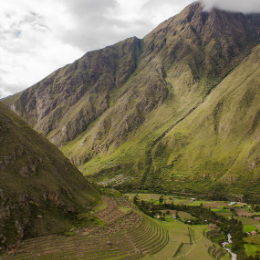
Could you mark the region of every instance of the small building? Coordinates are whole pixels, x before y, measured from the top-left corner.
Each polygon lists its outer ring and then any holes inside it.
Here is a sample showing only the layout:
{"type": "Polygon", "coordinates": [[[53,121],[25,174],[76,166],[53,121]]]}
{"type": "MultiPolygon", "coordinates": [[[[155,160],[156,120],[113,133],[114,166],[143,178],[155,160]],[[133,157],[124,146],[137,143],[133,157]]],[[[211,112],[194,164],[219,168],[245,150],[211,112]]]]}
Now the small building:
{"type": "Polygon", "coordinates": [[[236,202],[231,202],[227,205],[230,206],[232,206],[236,204],[236,202]]]}
{"type": "Polygon", "coordinates": [[[252,231],[251,234],[253,235],[257,235],[257,232],[256,231],[252,231]]]}
{"type": "Polygon", "coordinates": [[[259,221],[260,219],[260,217],[254,217],[255,220],[259,221]]]}
{"type": "Polygon", "coordinates": [[[240,205],[246,206],[248,204],[246,203],[238,202],[239,206],[240,205]]]}
{"type": "Polygon", "coordinates": [[[190,201],[192,202],[196,200],[195,198],[191,198],[190,201]]]}
{"type": "Polygon", "coordinates": [[[172,219],[176,219],[176,216],[174,215],[172,215],[172,219]]]}

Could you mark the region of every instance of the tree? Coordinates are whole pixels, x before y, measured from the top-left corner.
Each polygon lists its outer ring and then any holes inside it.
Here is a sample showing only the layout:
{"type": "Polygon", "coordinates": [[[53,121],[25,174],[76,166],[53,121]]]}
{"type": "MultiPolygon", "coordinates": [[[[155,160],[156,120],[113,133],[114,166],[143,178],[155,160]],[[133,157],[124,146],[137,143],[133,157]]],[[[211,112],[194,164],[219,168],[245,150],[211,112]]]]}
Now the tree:
{"type": "Polygon", "coordinates": [[[159,198],[159,202],[160,204],[164,201],[164,197],[161,195],[159,198]]]}
{"type": "Polygon", "coordinates": [[[138,204],[136,203],[138,202],[139,198],[138,194],[136,194],[133,199],[134,204],[138,204]]]}

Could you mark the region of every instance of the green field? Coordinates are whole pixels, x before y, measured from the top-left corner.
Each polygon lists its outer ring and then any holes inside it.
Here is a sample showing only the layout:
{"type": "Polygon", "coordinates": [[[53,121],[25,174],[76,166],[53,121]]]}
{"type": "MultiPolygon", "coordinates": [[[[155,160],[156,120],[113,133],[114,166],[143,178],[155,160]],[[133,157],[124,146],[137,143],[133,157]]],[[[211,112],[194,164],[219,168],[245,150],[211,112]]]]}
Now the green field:
{"type": "Polygon", "coordinates": [[[256,226],[248,225],[244,225],[244,232],[251,232],[256,230],[257,229],[256,226]]]}
{"type": "Polygon", "coordinates": [[[260,247],[259,245],[245,244],[245,249],[248,256],[254,256],[256,255],[256,251],[260,251],[260,247]]]}
{"type": "MultiPolygon", "coordinates": [[[[188,219],[194,219],[194,217],[190,214],[186,212],[180,211],[178,211],[178,213],[179,217],[183,220],[188,219]]],[[[171,222],[176,220],[172,219],[172,215],[175,215],[176,214],[176,210],[169,210],[170,213],[169,215],[167,214],[165,215],[165,219],[166,221],[170,221],[171,222]]],[[[168,210],[161,210],[161,212],[166,213],[168,210]]]]}
{"type": "Polygon", "coordinates": [[[232,213],[231,214],[233,213],[228,209],[210,209],[213,211],[219,214],[222,213],[230,213],[228,214],[232,213]]]}
{"type": "Polygon", "coordinates": [[[96,212],[100,211],[106,208],[107,207],[107,203],[105,201],[101,201],[101,203],[97,205],[94,209],[95,213],[96,212]]]}
{"type": "Polygon", "coordinates": [[[218,242],[219,240],[226,239],[226,236],[224,234],[213,238],[212,241],[213,242],[218,242]]]}
{"type": "Polygon", "coordinates": [[[243,225],[248,225],[257,226],[255,227],[260,228],[260,222],[252,218],[244,217],[237,217],[238,220],[242,222],[243,225]]]}
{"type": "Polygon", "coordinates": [[[256,235],[252,236],[250,235],[244,238],[244,242],[248,243],[249,244],[259,245],[260,247],[260,235],[256,235]]]}

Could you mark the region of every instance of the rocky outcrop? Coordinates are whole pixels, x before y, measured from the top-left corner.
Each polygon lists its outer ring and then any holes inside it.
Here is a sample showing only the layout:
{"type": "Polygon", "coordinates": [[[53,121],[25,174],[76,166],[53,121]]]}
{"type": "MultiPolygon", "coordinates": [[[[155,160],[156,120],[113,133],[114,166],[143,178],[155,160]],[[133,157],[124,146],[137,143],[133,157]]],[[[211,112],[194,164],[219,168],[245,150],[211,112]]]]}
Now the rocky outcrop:
{"type": "Polygon", "coordinates": [[[88,126],[108,109],[111,95],[127,81],[137,67],[137,57],[140,50],[140,40],[134,37],[117,44],[98,51],[88,53],[79,60],[70,65],[58,70],[41,82],[35,85],[21,94],[18,102],[9,106],[9,108],[19,115],[24,117],[29,124],[46,136],[54,143],[59,145],[63,142],[67,142],[75,139],[78,135],[86,130],[88,126]],[[55,135],[51,133],[56,130],[55,135]]]}

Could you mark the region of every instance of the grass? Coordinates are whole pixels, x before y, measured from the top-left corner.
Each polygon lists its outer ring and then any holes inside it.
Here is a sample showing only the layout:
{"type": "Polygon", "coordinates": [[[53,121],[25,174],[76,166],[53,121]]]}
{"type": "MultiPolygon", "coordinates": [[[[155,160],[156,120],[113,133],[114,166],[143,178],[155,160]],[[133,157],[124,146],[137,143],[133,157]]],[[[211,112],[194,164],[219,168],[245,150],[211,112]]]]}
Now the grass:
{"type": "Polygon", "coordinates": [[[226,239],[226,236],[224,235],[220,235],[222,236],[219,236],[212,238],[212,242],[216,242],[216,244],[219,240],[226,239]]]}
{"type": "MultiPolygon", "coordinates": [[[[194,217],[190,214],[186,212],[180,211],[178,211],[178,214],[179,216],[182,220],[187,219],[193,219],[194,217]]],[[[169,210],[170,212],[170,214],[166,214],[165,217],[166,221],[174,221],[176,220],[172,219],[172,215],[175,215],[176,213],[176,211],[174,210],[169,210]]],[[[165,213],[168,211],[166,210],[161,210],[161,212],[165,213]]]]}
{"type": "Polygon", "coordinates": [[[129,212],[132,208],[128,207],[118,207],[120,211],[124,212],[125,213],[129,212]]]}
{"type": "Polygon", "coordinates": [[[247,256],[255,256],[257,251],[259,252],[260,250],[260,246],[258,245],[246,244],[244,245],[245,247],[245,251],[246,249],[247,256]]]}
{"type": "Polygon", "coordinates": [[[219,214],[222,213],[231,213],[232,215],[232,212],[230,210],[226,209],[210,209],[213,211],[219,214]]]}
{"type": "Polygon", "coordinates": [[[251,244],[260,245],[260,235],[255,235],[251,236],[253,235],[248,235],[248,236],[244,238],[244,242],[249,243],[247,244],[251,244]]]}
{"type": "Polygon", "coordinates": [[[186,205],[191,206],[198,206],[202,204],[203,204],[203,205],[208,203],[208,201],[201,200],[198,200],[191,202],[188,204],[186,205]]]}
{"type": "Polygon", "coordinates": [[[244,228],[244,232],[251,232],[256,230],[257,229],[256,226],[249,225],[245,225],[243,226],[244,228]]]}
{"type": "Polygon", "coordinates": [[[100,211],[106,208],[107,207],[107,203],[106,202],[102,200],[100,204],[95,207],[94,210],[96,212],[100,211]]]}
{"type": "Polygon", "coordinates": [[[240,221],[241,221],[243,225],[248,225],[257,226],[255,227],[259,226],[260,228],[260,222],[252,218],[244,217],[235,217],[240,221]]]}

